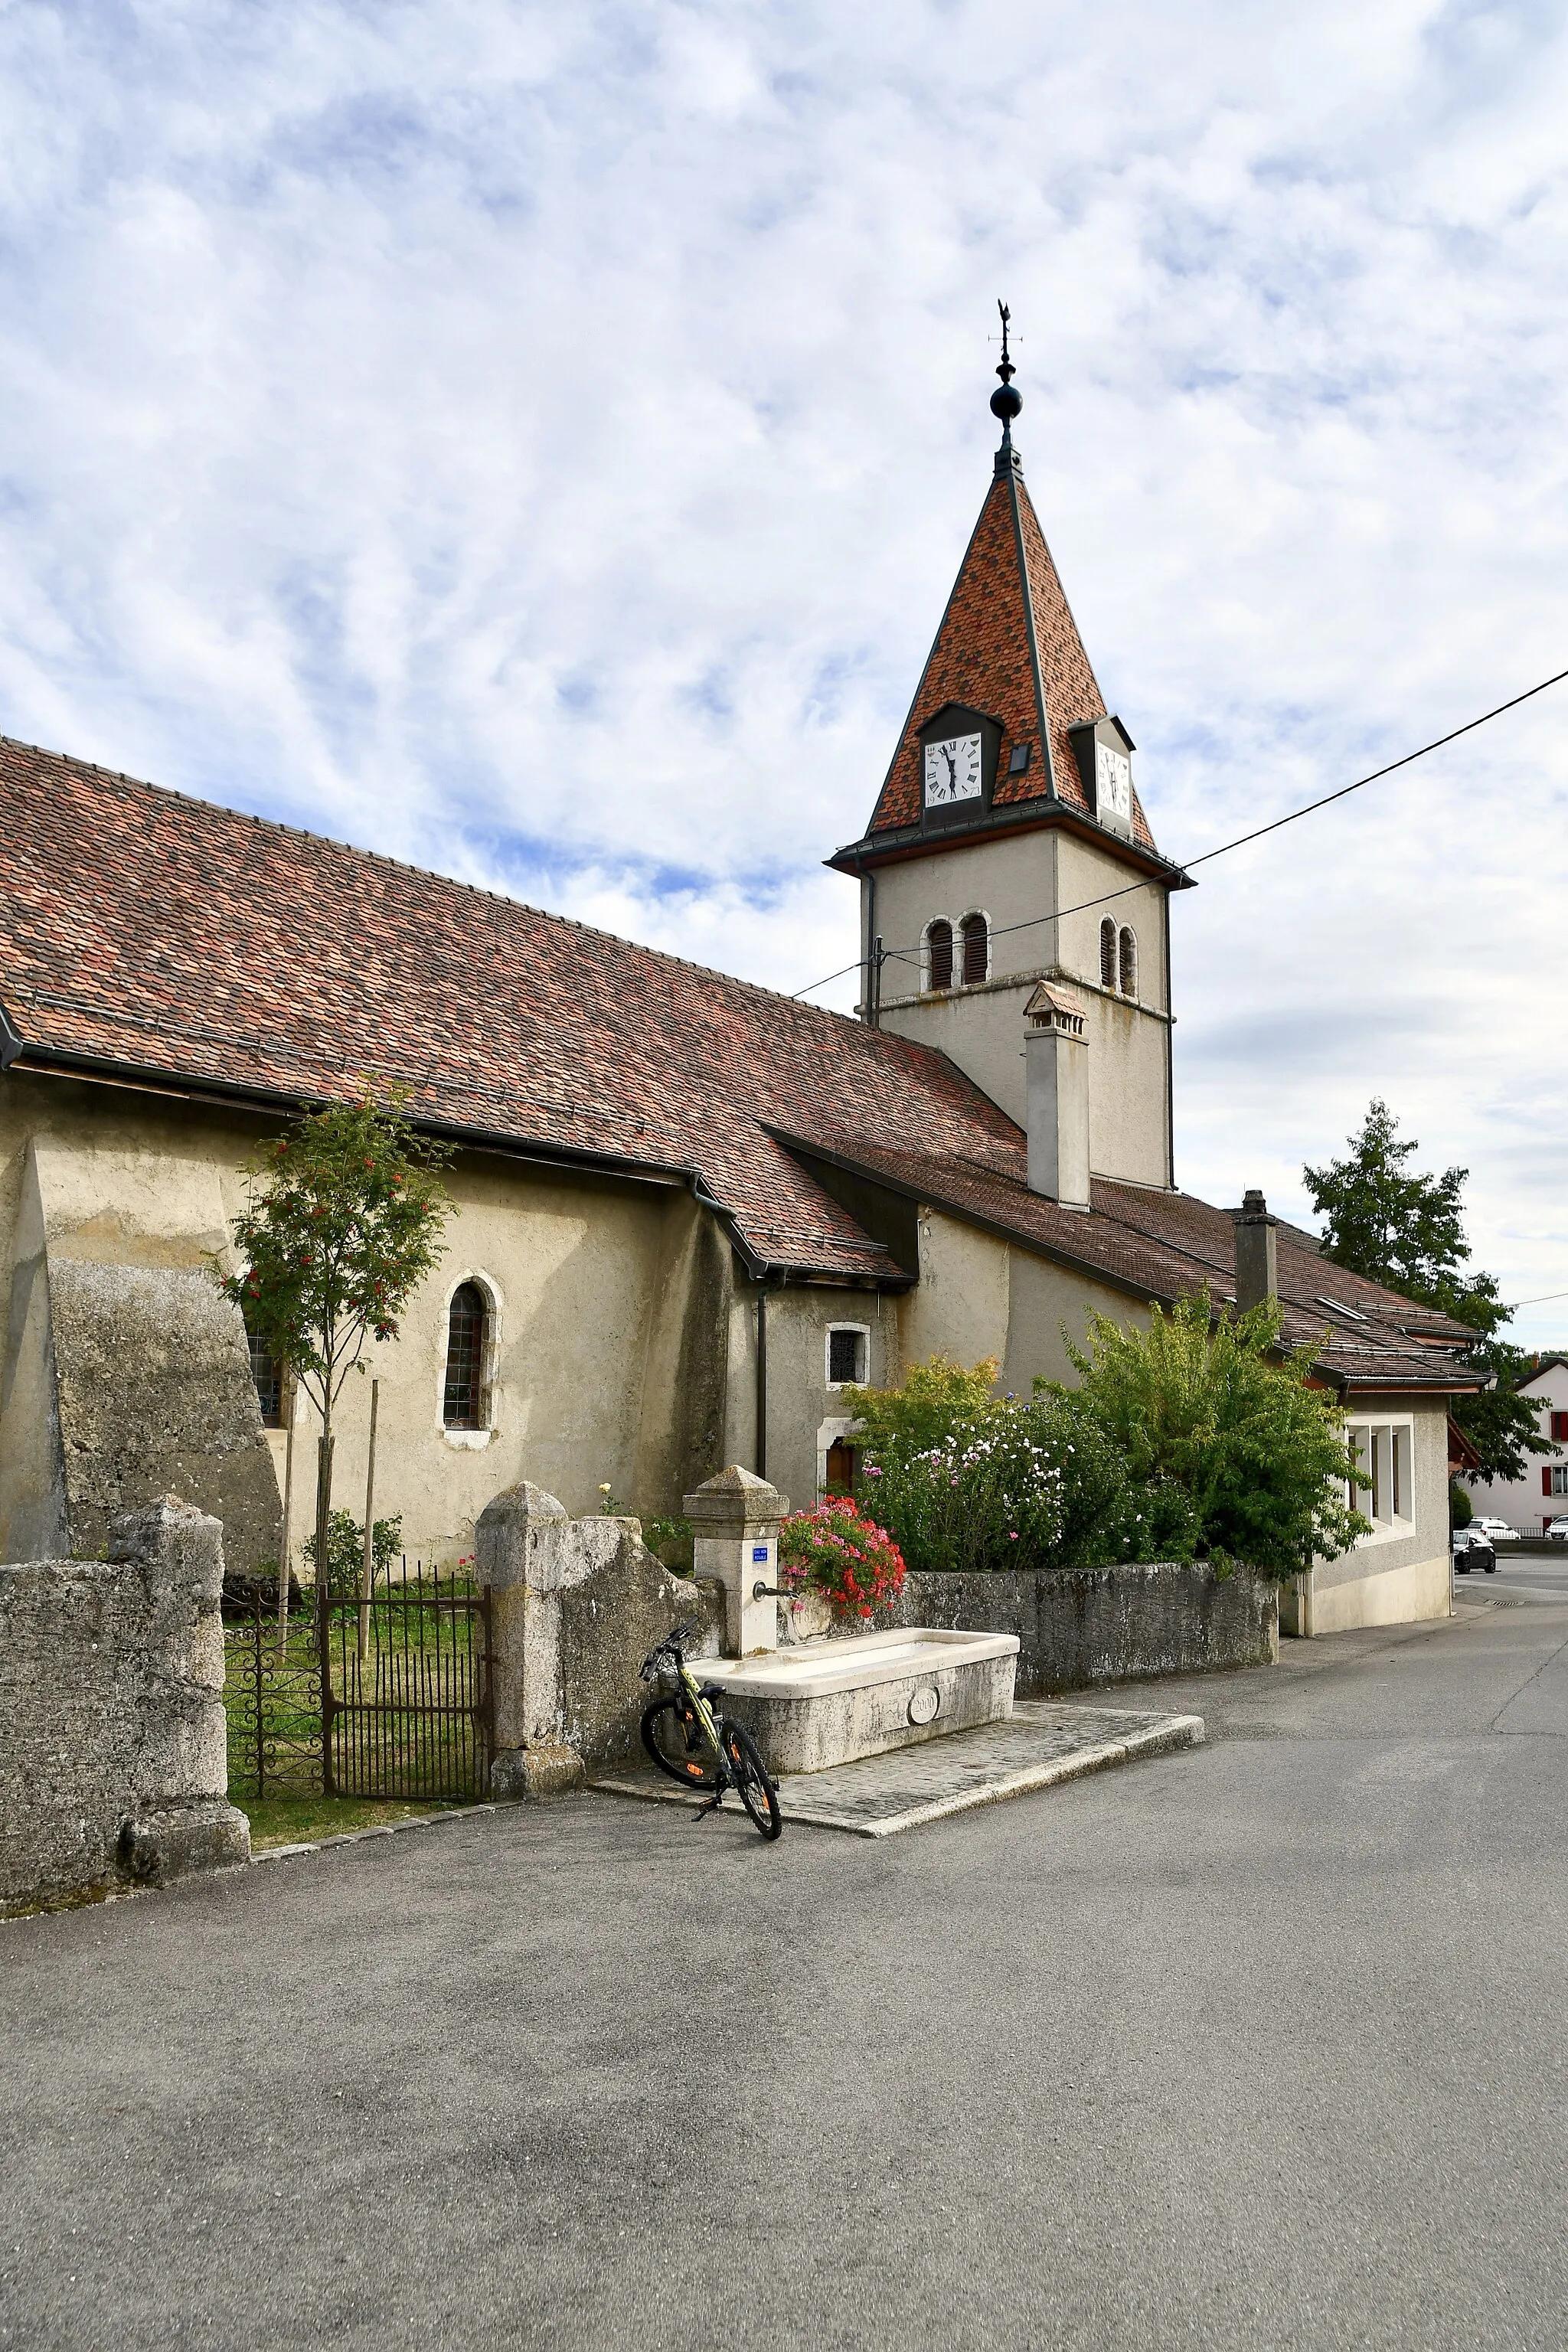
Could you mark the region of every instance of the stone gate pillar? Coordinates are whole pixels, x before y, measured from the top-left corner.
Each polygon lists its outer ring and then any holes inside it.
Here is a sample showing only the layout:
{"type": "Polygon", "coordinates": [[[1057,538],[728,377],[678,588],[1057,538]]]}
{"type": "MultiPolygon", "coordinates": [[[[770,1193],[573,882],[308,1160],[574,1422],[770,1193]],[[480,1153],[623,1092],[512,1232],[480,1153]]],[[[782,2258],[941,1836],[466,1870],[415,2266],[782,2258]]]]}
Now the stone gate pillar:
{"type": "Polygon", "coordinates": [[[684,1498],[684,1511],[695,1529],[694,1577],[721,1582],[726,1593],[726,1650],[730,1655],[743,1656],[777,1647],[777,1604],[773,1598],[752,1600],[752,1587],[758,1582],[777,1588],[779,1523],[789,1504],[770,1483],[738,1466],[729,1466],[684,1498]]]}
{"type": "Polygon", "coordinates": [[[563,1586],[581,1574],[571,1540],[573,1524],[563,1504],[545,1491],[525,1480],[496,1496],[481,1513],[476,1528],[476,1579],[492,1591],[491,1650],[494,1662],[494,1752],[491,1769],[491,1793],[506,1798],[552,1794],[579,1783],[584,1775],[582,1757],[565,1738],[560,1596],[563,1586]]]}

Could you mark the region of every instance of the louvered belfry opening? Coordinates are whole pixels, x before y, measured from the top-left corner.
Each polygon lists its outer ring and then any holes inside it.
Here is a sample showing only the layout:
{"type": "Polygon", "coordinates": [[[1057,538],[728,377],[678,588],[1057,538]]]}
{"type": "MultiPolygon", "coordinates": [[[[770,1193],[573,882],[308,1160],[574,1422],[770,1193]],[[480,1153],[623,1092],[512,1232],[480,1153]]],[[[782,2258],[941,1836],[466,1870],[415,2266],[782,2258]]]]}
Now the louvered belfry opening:
{"type": "Polygon", "coordinates": [[[1116,988],[1118,973],[1118,952],[1117,928],[1112,918],[1103,918],[1100,926],[1100,981],[1102,987],[1112,990],[1116,988]]]}
{"type": "Polygon", "coordinates": [[[1136,999],[1138,992],[1138,966],[1136,936],[1131,928],[1123,927],[1120,934],[1120,966],[1119,974],[1121,992],[1129,999],[1136,999]]]}
{"type": "Polygon", "coordinates": [[[447,1427],[475,1429],[483,1426],[483,1384],[487,1314],[484,1297],[476,1283],[465,1282],[455,1291],[449,1309],[448,1341],[443,1406],[444,1423],[447,1427]]]}
{"type": "Polygon", "coordinates": [[[984,916],[972,913],[963,919],[961,928],[963,947],[962,973],[963,983],[969,985],[983,982],[987,977],[988,953],[988,928],[984,916]]]}
{"type": "Polygon", "coordinates": [[[928,966],[928,985],[933,992],[952,988],[953,971],[953,936],[951,924],[944,920],[931,922],[927,934],[928,966]]]}

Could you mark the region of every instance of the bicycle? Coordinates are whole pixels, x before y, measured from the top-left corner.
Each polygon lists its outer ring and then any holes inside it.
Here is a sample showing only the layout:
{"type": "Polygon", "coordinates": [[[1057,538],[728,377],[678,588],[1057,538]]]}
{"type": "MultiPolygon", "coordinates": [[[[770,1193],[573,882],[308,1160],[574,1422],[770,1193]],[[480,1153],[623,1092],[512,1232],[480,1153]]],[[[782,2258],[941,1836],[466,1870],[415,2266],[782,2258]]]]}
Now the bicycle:
{"type": "Polygon", "coordinates": [[[679,1622],[646,1657],[640,1672],[645,1682],[666,1674],[674,1675],[676,1688],[652,1699],[640,1717],[640,1736],[645,1753],[658,1769],[685,1787],[712,1792],[693,1818],[700,1819],[720,1808],[728,1789],[735,1789],[755,1827],[766,1841],[777,1840],[783,1826],[777,1791],[749,1731],[738,1721],[715,1714],[711,1702],[723,1696],[718,1685],[700,1685],[685,1660],[681,1643],[700,1621],[694,1617],[679,1622]]]}

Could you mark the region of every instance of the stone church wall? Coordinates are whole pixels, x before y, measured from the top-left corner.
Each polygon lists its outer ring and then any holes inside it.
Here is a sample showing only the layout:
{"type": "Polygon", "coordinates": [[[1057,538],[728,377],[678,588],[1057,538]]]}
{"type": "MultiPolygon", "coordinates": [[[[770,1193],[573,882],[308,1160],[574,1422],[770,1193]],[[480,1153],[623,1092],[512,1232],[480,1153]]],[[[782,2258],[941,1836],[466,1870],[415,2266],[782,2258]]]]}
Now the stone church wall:
{"type": "Polygon", "coordinates": [[[249,1825],[226,1801],[224,1661],[219,1601],[223,1571],[222,1532],[216,1521],[170,1499],[117,1522],[107,1561],[40,1561],[0,1568],[0,1913],[105,1892],[135,1881],[161,1883],[189,1870],[247,1859],[249,1825]]]}

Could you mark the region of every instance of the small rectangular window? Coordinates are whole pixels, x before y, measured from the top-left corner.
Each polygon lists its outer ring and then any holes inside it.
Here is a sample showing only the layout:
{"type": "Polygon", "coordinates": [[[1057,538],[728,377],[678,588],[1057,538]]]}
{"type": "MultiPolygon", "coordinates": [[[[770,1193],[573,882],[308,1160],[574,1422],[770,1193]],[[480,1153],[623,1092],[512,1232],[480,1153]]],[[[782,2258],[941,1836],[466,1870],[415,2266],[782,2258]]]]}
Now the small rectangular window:
{"type": "Polygon", "coordinates": [[[828,1378],[831,1384],[859,1383],[865,1380],[864,1355],[864,1333],[855,1328],[837,1328],[830,1331],[828,1344],[828,1378]]]}
{"type": "Polygon", "coordinates": [[[1551,1491],[1553,1496],[1568,1495],[1568,1465],[1559,1465],[1552,1468],[1550,1475],[1552,1482],[1551,1491]]]}
{"type": "Polygon", "coordinates": [[[1568,1412],[1553,1411],[1551,1415],[1551,1434],[1553,1440],[1559,1442],[1568,1442],[1568,1412]]]}
{"type": "Polygon", "coordinates": [[[1411,1526],[1415,1518],[1414,1479],[1413,1429],[1406,1423],[1351,1426],[1345,1435],[1357,1459],[1360,1475],[1352,1484],[1350,1497],[1352,1507],[1373,1523],[1374,1531],[1392,1532],[1397,1525],[1411,1526]]]}

